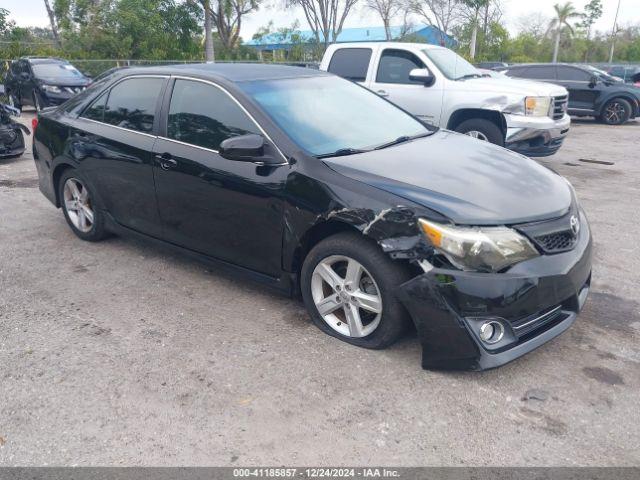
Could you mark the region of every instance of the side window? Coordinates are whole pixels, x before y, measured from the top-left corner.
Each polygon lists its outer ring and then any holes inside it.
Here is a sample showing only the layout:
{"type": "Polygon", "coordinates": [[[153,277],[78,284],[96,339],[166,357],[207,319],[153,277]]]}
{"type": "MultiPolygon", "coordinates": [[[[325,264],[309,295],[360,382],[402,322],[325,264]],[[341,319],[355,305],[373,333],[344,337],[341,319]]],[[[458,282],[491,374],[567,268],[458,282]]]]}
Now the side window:
{"type": "Polygon", "coordinates": [[[505,71],[505,74],[510,77],[521,78],[525,78],[526,69],[522,68],[512,68],[505,71]]]}
{"type": "Polygon", "coordinates": [[[81,116],[81,117],[97,121],[104,122],[104,115],[108,94],[105,92],[86,109],[84,111],[81,116]]]}
{"type": "Polygon", "coordinates": [[[367,71],[373,50],[366,48],[343,48],[334,52],[329,65],[328,71],[344,78],[354,81],[362,81],[366,80],[367,71]]]}
{"type": "Polygon", "coordinates": [[[104,113],[104,123],[145,133],[152,133],[157,100],[165,79],[161,78],[130,78],[114,86],[110,91],[104,113]]]}
{"type": "Polygon", "coordinates": [[[587,82],[590,81],[591,74],[583,70],[577,68],[558,66],[558,79],[566,81],[583,81],[587,82]]]}
{"type": "Polygon", "coordinates": [[[209,149],[218,150],[221,142],[231,137],[260,132],[255,124],[234,101],[225,92],[214,86],[201,82],[178,79],[175,83],[172,94],[170,105],[167,129],[168,138],[209,149]]]}
{"type": "Polygon", "coordinates": [[[526,78],[540,80],[552,80],[556,79],[556,75],[555,66],[536,66],[534,67],[530,67],[526,69],[526,75],[523,76],[526,78]]]}
{"type": "Polygon", "coordinates": [[[409,75],[411,70],[425,68],[424,64],[413,54],[409,51],[385,49],[379,63],[376,81],[380,83],[407,84],[421,84],[421,82],[410,80],[409,75]]]}

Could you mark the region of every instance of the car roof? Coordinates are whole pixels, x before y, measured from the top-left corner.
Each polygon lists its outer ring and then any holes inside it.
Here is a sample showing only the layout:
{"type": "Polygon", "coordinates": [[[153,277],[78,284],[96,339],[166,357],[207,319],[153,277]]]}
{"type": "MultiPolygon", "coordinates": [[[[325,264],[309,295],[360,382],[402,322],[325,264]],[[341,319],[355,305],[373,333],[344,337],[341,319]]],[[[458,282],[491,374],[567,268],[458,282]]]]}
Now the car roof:
{"type": "Polygon", "coordinates": [[[332,76],[332,74],[315,69],[285,65],[249,63],[202,63],[200,64],[184,64],[164,66],[134,67],[124,69],[119,72],[123,75],[148,74],[187,75],[191,75],[203,78],[221,78],[234,83],[259,80],[267,80],[324,76],[332,76]]]}
{"type": "Polygon", "coordinates": [[[441,49],[448,49],[442,46],[424,43],[408,42],[379,42],[350,42],[334,44],[335,48],[372,48],[382,46],[386,48],[393,47],[404,47],[409,48],[409,47],[432,50],[441,49]]]}

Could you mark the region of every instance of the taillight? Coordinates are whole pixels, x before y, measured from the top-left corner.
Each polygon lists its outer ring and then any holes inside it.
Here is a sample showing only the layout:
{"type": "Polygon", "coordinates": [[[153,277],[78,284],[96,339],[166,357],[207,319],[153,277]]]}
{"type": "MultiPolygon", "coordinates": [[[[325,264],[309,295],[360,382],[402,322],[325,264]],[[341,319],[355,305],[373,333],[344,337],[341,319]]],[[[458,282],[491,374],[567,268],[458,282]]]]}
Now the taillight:
{"type": "Polygon", "coordinates": [[[38,124],[38,120],[37,118],[33,118],[32,121],[32,134],[35,134],[35,131],[38,124]]]}

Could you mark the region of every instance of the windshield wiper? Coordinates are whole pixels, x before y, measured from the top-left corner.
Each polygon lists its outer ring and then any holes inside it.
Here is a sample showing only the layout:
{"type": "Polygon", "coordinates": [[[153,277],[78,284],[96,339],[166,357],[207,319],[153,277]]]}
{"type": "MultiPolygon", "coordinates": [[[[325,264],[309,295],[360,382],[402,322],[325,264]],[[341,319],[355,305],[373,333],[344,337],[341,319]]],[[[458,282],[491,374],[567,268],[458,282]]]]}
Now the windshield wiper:
{"type": "Polygon", "coordinates": [[[343,156],[351,155],[355,154],[362,153],[369,151],[369,150],[350,148],[342,148],[330,153],[316,155],[316,158],[325,158],[343,156]]]}
{"type": "Polygon", "coordinates": [[[428,132],[411,136],[401,136],[392,141],[374,147],[374,150],[378,150],[410,141],[415,139],[424,137],[429,136],[435,132],[432,131],[428,132]]]}
{"type": "Polygon", "coordinates": [[[475,73],[471,74],[467,74],[462,76],[455,79],[456,81],[461,80],[469,79],[474,78],[482,78],[483,76],[483,75],[478,73],[475,73]]]}

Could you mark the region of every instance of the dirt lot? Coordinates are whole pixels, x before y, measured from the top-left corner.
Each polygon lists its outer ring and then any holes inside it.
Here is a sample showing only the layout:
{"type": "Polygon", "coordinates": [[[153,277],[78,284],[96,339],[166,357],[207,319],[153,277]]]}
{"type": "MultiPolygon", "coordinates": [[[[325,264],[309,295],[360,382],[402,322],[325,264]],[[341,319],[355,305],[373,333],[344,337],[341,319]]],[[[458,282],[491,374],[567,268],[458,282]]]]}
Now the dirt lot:
{"type": "Polygon", "coordinates": [[[586,121],[576,121],[562,151],[543,162],[571,179],[591,221],[596,243],[593,288],[583,314],[568,332],[533,353],[499,369],[483,373],[446,373],[421,370],[419,342],[413,337],[384,352],[354,348],[325,335],[312,325],[301,304],[143,243],[114,237],[96,245],[75,238],[59,212],[39,193],[31,153],[19,159],[0,161],[0,465],[319,465],[640,465],[640,243],[640,122],[612,128],[586,121]],[[585,158],[614,164],[587,163],[585,158]]]}

